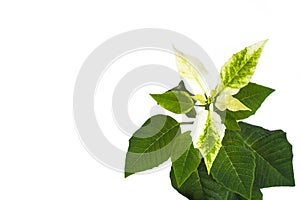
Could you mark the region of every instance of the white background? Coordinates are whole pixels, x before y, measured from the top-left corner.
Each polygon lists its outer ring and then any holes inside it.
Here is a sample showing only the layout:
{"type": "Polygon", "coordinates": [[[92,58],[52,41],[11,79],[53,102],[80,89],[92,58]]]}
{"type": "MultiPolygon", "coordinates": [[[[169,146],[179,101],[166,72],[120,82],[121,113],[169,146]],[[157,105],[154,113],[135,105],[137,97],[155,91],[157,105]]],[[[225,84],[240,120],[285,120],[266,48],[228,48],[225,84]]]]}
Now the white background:
{"type": "MultiPolygon", "coordinates": [[[[300,33],[299,26],[300,13],[297,1],[230,0],[224,1],[173,1],[164,0],[140,1],[58,1],[11,1],[0,2],[0,159],[0,199],[128,199],[184,199],[171,187],[168,175],[169,169],[150,174],[133,176],[125,180],[122,174],[104,167],[89,155],[79,140],[73,120],[72,109],[72,95],[76,78],[82,64],[88,55],[100,44],[116,34],[134,29],[148,27],[170,29],[183,34],[194,40],[204,48],[219,68],[233,53],[252,43],[268,38],[269,41],[265,49],[254,77],[253,81],[276,89],[255,116],[247,121],[272,129],[282,129],[287,132],[289,140],[293,145],[296,185],[300,177],[299,172],[299,105],[298,95],[300,80],[299,38],[300,33]]],[[[280,187],[282,188],[263,189],[265,199],[296,199],[300,196],[299,188],[280,187]]]]}

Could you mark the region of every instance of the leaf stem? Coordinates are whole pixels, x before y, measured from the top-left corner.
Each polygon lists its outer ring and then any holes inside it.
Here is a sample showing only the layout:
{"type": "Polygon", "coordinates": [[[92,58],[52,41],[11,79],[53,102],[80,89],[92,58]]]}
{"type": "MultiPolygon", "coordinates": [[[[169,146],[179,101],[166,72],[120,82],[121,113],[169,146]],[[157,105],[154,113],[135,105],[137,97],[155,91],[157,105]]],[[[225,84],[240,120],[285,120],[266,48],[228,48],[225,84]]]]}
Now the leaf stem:
{"type": "Polygon", "coordinates": [[[193,105],[195,106],[202,107],[206,107],[206,105],[193,105]]]}
{"type": "Polygon", "coordinates": [[[195,123],[191,121],[192,122],[181,122],[180,125],[187,125],[195,123]]]}

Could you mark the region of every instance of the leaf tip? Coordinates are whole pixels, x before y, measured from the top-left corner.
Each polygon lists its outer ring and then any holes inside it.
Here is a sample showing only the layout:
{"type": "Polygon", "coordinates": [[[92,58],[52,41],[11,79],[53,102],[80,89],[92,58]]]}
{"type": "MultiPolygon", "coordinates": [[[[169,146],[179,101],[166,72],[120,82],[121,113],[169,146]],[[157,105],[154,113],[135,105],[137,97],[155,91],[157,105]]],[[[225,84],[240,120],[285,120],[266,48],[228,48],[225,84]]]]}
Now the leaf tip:
{"type": "Polygon", "coordinates": [[[259,46],[261,47],[259,48],[264,48],[264,47],[268,41],[270,39],[267,39],[260,41],[256,44],[259,46]]]}
{"type": "Polygon", "coordinates": [[[124,178],[127,178],[131,175],[135,173],[125,172],[124,174],[124,178]]]}
{"type": "Polygon", "coordinates": [[[156,101],[157,94],[148,94],[156,101]]]}

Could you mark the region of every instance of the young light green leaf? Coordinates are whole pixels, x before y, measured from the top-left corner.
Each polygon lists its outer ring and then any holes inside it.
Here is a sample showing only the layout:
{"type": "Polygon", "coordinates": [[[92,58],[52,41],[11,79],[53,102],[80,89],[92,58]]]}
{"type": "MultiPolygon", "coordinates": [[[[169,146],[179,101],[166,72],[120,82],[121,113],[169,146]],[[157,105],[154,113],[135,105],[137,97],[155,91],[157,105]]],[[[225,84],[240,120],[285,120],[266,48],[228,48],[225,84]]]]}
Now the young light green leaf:
{"type": "Polygon", "coordinates": [[[161,106],[166,109],[174,113],[179,114],[183,113],[187,113],[192,110],[193,107],[194,109],[194,104],[193,100],[189,94],[187,92],[183,91],[169,91],[162,94],[150,94],[153,99],[161,106]]]}
{"type": "Polygon", "coordinates": [[[242,103],[239,100],[228,94],[222,94],[218,96],[216,100],[215,105],[220,111],[225,111],[227,109],[231,111],[235,111],[246,110],[251,111],[251,109],[250,109],[242,103]]]}
{"type": "Polygon", "coordinates": [[[180,124],[174,119],[169,116],[163,115],[155,115],[146,121],[133,135],[129,140],[129,144],[128,151],[126,155],[125,168],[125,178],[132,174],[150,169],[157,166],[161,164],[170,158],[172,147],[173,139],[180,134],[180,124]]]}
{"type": "Polygon", "coordinates": [[[174,49],[176,56],[176,64],[179,72],[183,79],[185,79],[189,84],[195,91],[194,92],[205,94],[208,90],[209,91],[206,83],[204,77],[203,79],[202,73],[207,73],[207,71],[202,63],[196,58],[195,57],[183,54],[183,53],[175,48],[174,49]]]}
{"type": "Polygon", "coordinates": [[[211,170],[212,175],[216,181],[222,185],[229,190],[239,194],[247,199],[251,199],[252,193],[255,174],[255,157],[251,151],[243,146],[243,141],[235,141],[237,140],[233,135],[226,132],[225,136],[223,140],[223,145],[219,152],[218,156],[215,160],[211,170]]]}
{"type": "Polygon", "coordinates": [[[200,94],[196,94],[195,96],[192,96],[193,99],[198,101],[202,104],[206,104],[206,100],[207,101],[205,97],[204,96],[200,94]]]}
{"type": "MultiPolygon", "coordinates": [[[[194,96],[194,94],[193,94],[187,90],[183,81],[181,80],[178,85],[178,86],[175,87],[168,91],[182,91],[187,92],[190,96],[194,96]]],[[[196,116],[196,111],[194,107],[188,112],[184,114],[186,115],[186,116],[190,118],[195,118],[196,116]]],[[[195,101],[194,102],[195,104],[195,101]]]]}
{"type": "Polygon", "coordinates": [[[181,187],[182,185],[189,177],[198,167],[200,163],[201,159],[200,153],[198,149],[195,149],[192,143],[192,139],[190,135],[190,131],[185,133],[177,137],[173,145],[173,150],[171,155],[172,165],[172,166],[178,187],[181,187]],[[185,146],[188,141],[189,141],[189,145],[185,146]]]}
{"type": "MultiPolygon", "coordinates": [[[[261,188],[276,186],[293,186],[295,185],[293,169],[292,160],[293,157],[291,144],[287,140],[286,133],[281,130],[270,131],[257,126],[252,125],[244,123],[239,123],[241,130],[240,135],[244,142],[247,147],[253,152],[256,158],[255,185],[261,188]]],[[[239,135],[236,132],[232,132],[232,134],[239,135]]]]}
{"type": "Polygon", "coordinates": [[[221,69],[221,70],[220,74],[223,86],[226,88],[226,87],[239,89],[242,88],[248,84],[251,78],[254,73],[257,64],[262,51],[267,41],[268,40],[264,40],[253,45],[247,47],[241,51],[233,55],[224,65],[221,69]]]}
{"type": "Polygon", "coordinates": [[[215,159],[222,145],[221,146],[222,139],[224,135],[225,130],[225,126],[221,123],[221,119],[219,115],[216,113],[212,111],[208,110],[203,110],[205,111],[201,111],[199,115],[196,119],[197,124],[191,135],[192,135],[194,144],[195,147],[199,149],[204,159],[207,169],[208,173],[210,173],[210,170],[215,159]]]}
{"type": "Polygon", "coordinates": [[[273,92],[274,92],[274,89],[273,89],[266,87],[253,83],[249,83],[248,85],[240,90],[238,94],[234,95],[235,98],[239,100],[245,105],[252,110],[250,111],[246,111],[228,112],[236,119],[244,119],[256,113],[256,112],[267,97],[273,92]]]}

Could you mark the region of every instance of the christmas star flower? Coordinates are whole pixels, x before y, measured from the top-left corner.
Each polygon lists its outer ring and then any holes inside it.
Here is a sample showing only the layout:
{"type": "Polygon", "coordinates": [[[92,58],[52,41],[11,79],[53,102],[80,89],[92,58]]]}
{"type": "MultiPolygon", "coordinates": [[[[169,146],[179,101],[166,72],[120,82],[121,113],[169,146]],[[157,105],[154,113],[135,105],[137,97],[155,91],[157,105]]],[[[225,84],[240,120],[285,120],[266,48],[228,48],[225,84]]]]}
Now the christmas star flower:
{"type": "Polygon", "coordinates": [[[199,149],[204,160],[209,174],[215,159],[222,145],[222,141],[225,131],[225,126],[222,119],[222,113],[226,114],[226,110],[235,111],[233,112],[240,111],[251,110],[246,106],[233,96],[238,93],[240,89],[248,85],[255,70],[258,59],[266,41],[263,41],[248,47],[237,53],[225,63],[220,72],[220,81],[213,90],[210,90],[202,74],[207,72],[203,64],[196,58],[185,54],[174,48],[176,56],[176,64],[179,72],[183,80],[187,82],[196,94],[192,98],[197,101],[199,107],[201,108],[198,112],[194,123],[194,127],[191,133],[193,140],[194,147],[199,149]]]}

